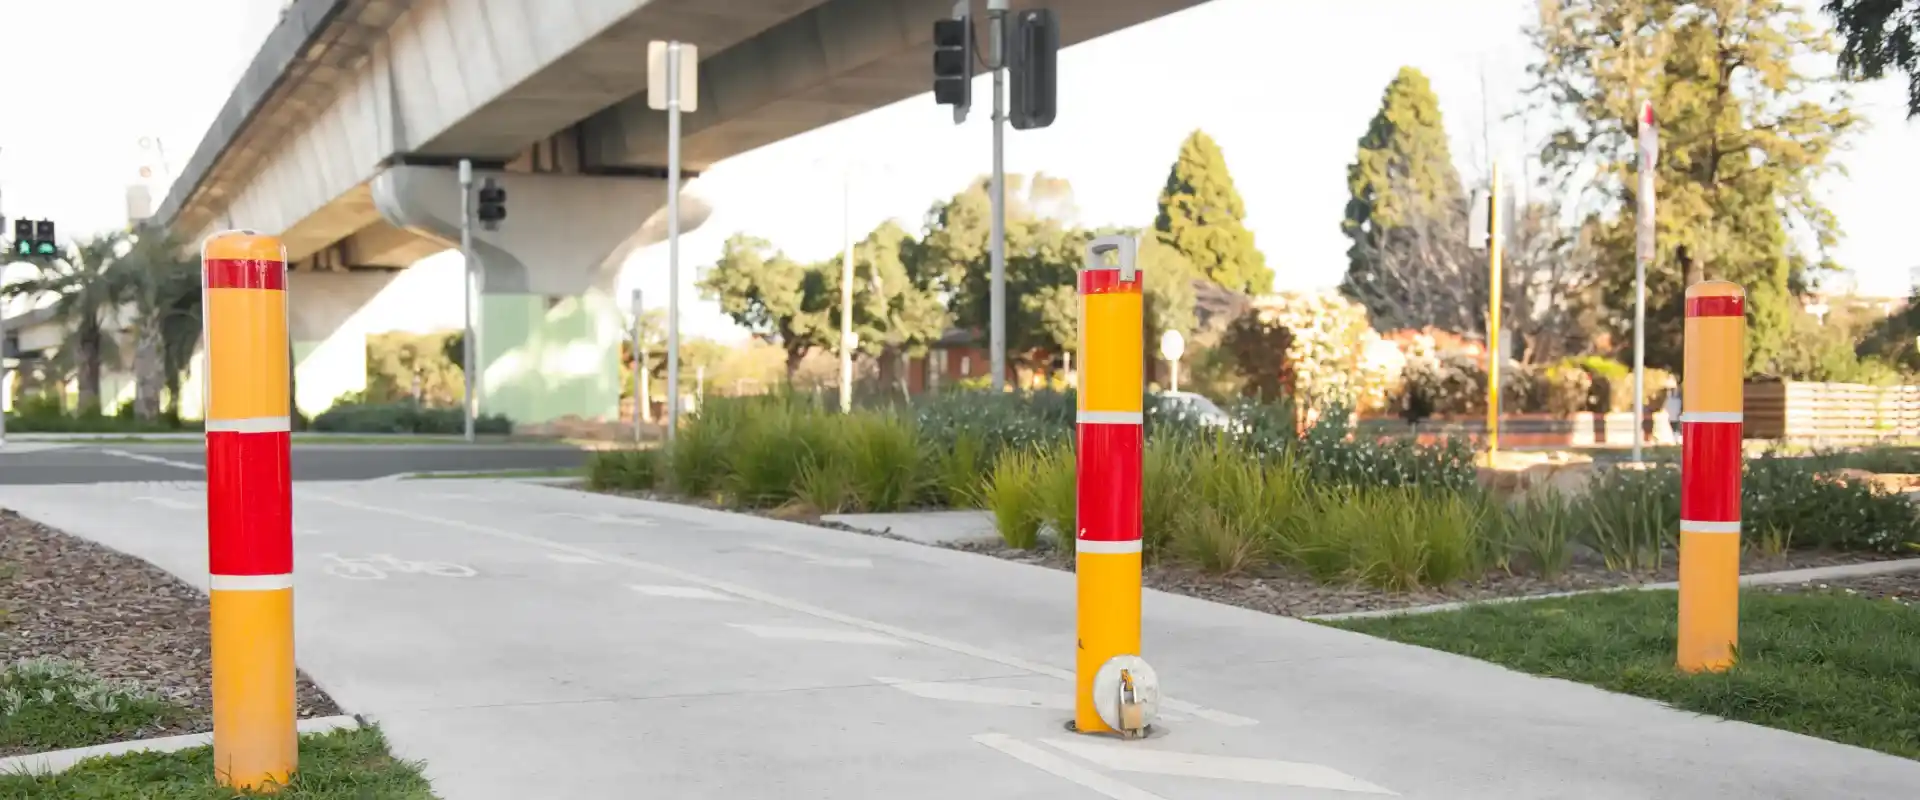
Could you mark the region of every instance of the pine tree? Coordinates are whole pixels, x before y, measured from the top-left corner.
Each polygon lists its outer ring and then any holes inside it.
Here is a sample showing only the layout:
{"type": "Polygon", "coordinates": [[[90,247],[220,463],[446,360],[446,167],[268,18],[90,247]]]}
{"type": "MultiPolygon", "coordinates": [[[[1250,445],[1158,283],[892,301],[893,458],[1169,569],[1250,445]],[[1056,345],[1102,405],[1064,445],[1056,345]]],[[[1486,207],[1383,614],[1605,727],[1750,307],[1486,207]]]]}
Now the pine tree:
{"type": "Polygon", "coordinates": [[[1631,342],[1635,253],[1635,125],[1642,100],[1652,99],[1661,132],[1660,158],[1656,166],[1658,250],[1647,276],[1647,364],[1672,370],[1681,366],[1684,286],[1698,279],[1725,279],[1744,285],[1748,299],[1748,369],[1768,373],[1792,329],[1792,300],[1817,270],[1831,267],[1823,252],[1839,238],[1838,224],[1813,192],[1815,182],[1835,167],[1828,160],[1855,122],[1835,77],[1810,73],[1811,56],[1833,57],[1833,40],[1810,24],[1804,9],[1785,0],[1560,0],[1541,3],[1540,25],[1530,33],[1543,58],[1533,69],[1538,97],[1558,108],[1567,123],[1553,133],[1543,161],[1559,175],[1582,177],[1612,202],[1587,220],[1614,342],[1631,342]],[[1790,230],[1811,233],[1817,249],[1809,253],[1792,243],[1790,230]]]}
{"type": "Polygon", "coordinates": [[[1253,234],[1244,226],[1245,208],[1231,178],[1221,149],[1205,132],[1196,130],[1184,141],[1161,194],[1155,228],[1159,239],[1184,255],[1193,266],[1210,279],[1233,290],[1257,294],[1270,292],[1274,275],[1254,242],[1253,234]]]}
{"type": "Polygon", "coordinates": [[[1351,195],[1341,229],[1350,240],[1348,272],[1342,285],[1342,293],[1366,306],[1378,325],[1394,328],[1435,326],[1463,331],[1485,317],[1475,302],[1470,307],[1435,309],[1435,288],[1461,289],[1457,267],[1472,261],[1452,246],[1464,200],[1459,175],[1452,161],[1438,99],[1423,73],[1404,66],[1386,88],[1380,108],[1360,140],[1358,152],[1348,171],[1351,195]],[[1450,252],[1434,252],[1436,246],[1450,252]]]}

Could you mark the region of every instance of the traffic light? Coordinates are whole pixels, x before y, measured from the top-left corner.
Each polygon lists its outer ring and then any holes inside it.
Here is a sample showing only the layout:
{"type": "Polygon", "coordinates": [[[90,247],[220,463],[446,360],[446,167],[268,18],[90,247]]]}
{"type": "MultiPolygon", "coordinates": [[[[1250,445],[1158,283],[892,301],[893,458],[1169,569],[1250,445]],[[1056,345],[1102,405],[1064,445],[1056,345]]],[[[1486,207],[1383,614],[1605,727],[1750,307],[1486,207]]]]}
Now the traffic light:
{"type": "Polygon", "coordinates": [[[485,229],[490,231],[497,230],[498,223],[507,217],[506,202],[507,194],[505,189],[497,185],[495,178],[487,177],[478,192],[479,207],[477,216],[485,229]]]}
{"type": "Polygon", "coordinates": [[[15,227],[13,245],[13,254],[17,256],[32,256],[34,251],[34,226],[31,220],[22,219],[15,222],[15,227]]]}
{"type": "Polygon", "coordinates": [[[1059,30],[1056,16],[1051,9],[1031,9],[1019,12],[1015,18],[1008,51],[1008,65],[1011,83],[1011,109],[1009,118],[1013,128],[1022,130],[1048,127],[1055,119],[1057,107],[1057,55],[1059,47],[1059,30]]]}
{"type": "Polygon", "coordinates": [[[55,237],[55,223],[50,220],[40,220],[35,223],[35,255],[50,256],[56,254],[55,237]]]}
{"type": "Polygon", "coordinates": [[[934,28],[934,96],[938,104],[954,106],[956,122],[962,121],[971,103],[971,90],[974,66],[972,26],[968,17],[964,15],[956,19],[936,20],[934,28]]]}

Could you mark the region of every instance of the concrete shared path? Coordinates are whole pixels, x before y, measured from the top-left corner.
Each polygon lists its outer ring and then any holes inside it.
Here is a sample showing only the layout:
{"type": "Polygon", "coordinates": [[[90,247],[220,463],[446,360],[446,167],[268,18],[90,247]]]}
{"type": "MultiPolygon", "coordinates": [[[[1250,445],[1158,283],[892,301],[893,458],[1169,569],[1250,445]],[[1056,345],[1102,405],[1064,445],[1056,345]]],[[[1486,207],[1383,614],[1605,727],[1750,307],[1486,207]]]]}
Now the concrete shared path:
{"type": "MultiPolygon", "coordinates": [[[[786,523],[513,481],[311,483],[296,486],[298,660],[346,710],[378,719],[401,757],[422,759],[438,793],[449,800],[597,797],[1067,800],[1414,798],[1489,800],[1684,798],[1912,798],[1920,763],[1759,727],[1707,718],[1570,683],[1533,678],[1480,662],[1184,597],[1149,592],[1145,602],[1145,649],[1169,697],[1160,736],[1127,744],[1067,734],[1075,584],[1071,575],[965,553],[786,523]]],[[[196,583],[205,583],[204,511],[198,484],[0,486],[0,505],[148,559],[196,583]]]]}

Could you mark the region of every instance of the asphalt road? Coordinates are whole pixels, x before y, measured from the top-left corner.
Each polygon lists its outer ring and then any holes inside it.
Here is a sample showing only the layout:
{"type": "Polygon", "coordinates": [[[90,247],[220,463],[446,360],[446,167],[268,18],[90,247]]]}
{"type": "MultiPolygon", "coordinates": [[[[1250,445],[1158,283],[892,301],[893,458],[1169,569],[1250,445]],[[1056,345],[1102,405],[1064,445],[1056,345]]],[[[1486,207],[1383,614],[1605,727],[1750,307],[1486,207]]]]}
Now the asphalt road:
{"type": "MultiPolygon", "coordinates": [[[[585,463],[587,452],[563,445],[308,444],[294,443],[290,457],[294,481],[367,480],[414,472],[459,471],[537,470],[579,467],[585,463]]],[[[12,443],[0,452],[0,484],[78,484],[157,481],[191,481],[204,479],[205,450],[197,444],[80,445],[28,443],[12,443]]]]}

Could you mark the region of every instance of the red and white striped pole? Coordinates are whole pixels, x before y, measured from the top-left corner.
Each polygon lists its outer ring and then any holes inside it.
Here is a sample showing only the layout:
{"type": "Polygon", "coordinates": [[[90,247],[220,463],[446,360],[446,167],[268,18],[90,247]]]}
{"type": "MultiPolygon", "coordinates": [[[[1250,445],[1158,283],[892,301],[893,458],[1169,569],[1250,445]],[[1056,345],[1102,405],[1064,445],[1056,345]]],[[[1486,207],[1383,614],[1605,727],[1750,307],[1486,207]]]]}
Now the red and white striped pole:
{"type": "Polygon", "coordinates": [[[1741,488],[1743,462],[1744,290],[1735,283],[1709,280],[1686,289],[1685,310],[1679,573],[1678,667],[1686,672],[1721,671],[1733,665],[1738,637],[1741,488]]]}
{"type": "Polygon", "coordinates": [[[219,785],[272,792],[287,782],[297,766],[293,624],[290,457],[290,393],[285,250],[278,238],[240,231],[212,235],[203,245],[205,337],[208,352],[206,442],[215,769],[219,785]]]}

